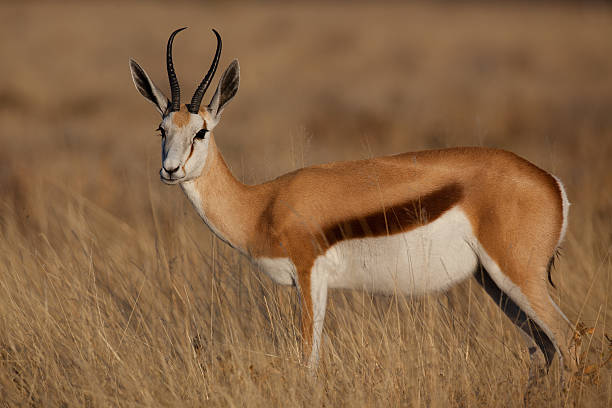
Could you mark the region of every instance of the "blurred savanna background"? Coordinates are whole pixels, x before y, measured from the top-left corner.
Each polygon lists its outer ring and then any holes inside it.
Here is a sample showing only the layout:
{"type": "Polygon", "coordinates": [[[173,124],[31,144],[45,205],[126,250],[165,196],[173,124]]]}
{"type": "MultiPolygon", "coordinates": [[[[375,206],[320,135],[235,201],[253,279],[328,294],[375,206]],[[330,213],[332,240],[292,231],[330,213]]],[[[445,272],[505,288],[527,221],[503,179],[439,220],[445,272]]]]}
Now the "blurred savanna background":
{"type": "Polygon", "coordinates": [[[572,382],[570,392],[561,393],[556,360],[529,405],[612,407],[612,369],[602,364],[609,354],[612,308],[612,7],[604,2],[425,2],[421,3],[311,2],[23,2],[1,2],[0,8],[0,406],[405,406],[460,407],[523,406],[530,358],[517,330],[472,279],[446,293],[416,298],[337,291],[330,294],[321,365],[314,376],[300,362],[299,301],[293,288],[279,287],[210,233],[179,189],[159,183],[160,147],[157,112],[134,90],[127,61],[133,56],[161,88],[168,91],[164,47],[172,29],[190,26],[175,39],[174,60],[185,103],[208,68],[216,45],[210,28],[219,30],[224,42],[220,71],[235,57],[241,64],[241,88],[215,131],[217,143],[236,177],[246,183],[259,183],[296,168],[329,161],[358,159],[406,151],[466,145],[508,148],[563,179],[571,202],[569,231],[549,290],[571,320],[592,329],[582,336],[586,374],[572,382]]]}

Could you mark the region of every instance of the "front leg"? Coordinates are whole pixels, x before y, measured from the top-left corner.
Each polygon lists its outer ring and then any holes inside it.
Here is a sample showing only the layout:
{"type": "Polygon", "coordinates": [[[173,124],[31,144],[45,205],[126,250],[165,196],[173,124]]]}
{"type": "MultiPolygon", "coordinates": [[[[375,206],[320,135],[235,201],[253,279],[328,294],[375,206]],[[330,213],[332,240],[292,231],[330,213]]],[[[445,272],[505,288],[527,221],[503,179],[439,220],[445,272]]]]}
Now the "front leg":
{"type": "Polygon", "coordinates": [[[301,300],[301,329],[303,345],[303,358],[308,361],[308,367],[312,369],[316,368],[318,363],[322,332],[326,308],[327,296],[327,276],[319,268],[313,267],[308,270],[302,271],[298,271],[298,288],[301,300]]]}

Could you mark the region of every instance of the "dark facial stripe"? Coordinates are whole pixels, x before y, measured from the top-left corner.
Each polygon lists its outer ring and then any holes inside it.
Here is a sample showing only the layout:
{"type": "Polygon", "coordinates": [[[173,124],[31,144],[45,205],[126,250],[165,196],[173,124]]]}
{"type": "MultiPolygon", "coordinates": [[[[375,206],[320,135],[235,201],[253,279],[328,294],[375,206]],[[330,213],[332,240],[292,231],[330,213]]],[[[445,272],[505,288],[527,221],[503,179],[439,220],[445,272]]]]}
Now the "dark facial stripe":
{"type": "Polygon", "coordinates": [[[189,159],[190,159],[193,154],[194,150],[194,144],[193,142],[191,143],[190,152],[187,159],[186,158],[185,165],[186,163],[189,159]]]}
{"type": "Polygon", "coordinates": [[[390,235],[408,231],[431,222],[435,220],[461,200],[464,192],[459,184],[450,184],[417,199],[405,202],[365,216],[360,218],[354,218],[341,221],[323,229],[324,238],[320,244],[325,248],[329,247],[338,242],[349,239],[390,235]]]}

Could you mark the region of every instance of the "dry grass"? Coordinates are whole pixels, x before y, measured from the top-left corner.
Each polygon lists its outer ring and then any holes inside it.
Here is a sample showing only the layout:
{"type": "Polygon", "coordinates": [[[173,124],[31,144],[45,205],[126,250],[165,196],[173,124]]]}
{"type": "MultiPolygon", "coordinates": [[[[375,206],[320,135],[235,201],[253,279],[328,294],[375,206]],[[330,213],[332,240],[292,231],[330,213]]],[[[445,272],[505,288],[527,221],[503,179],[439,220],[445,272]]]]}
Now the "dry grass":
{"type": "MultiPolygon", "coordinates": [[[[236,175],[246,182],[259,182],[305,164],[453,145],[482,145],[508,148],[563,178],[574,206],[563,256],[553,276],[559,289],[552,293],[568,316],[596,329],[584,342],[593,363],[606,351],[605,331],[611,332],[612,295],[612,12],[603,6],[470,6],[278,5],[241,6],[161,3],[136,4],[0,4],[0,118],[1,128],[0,215],[0,406],[367,406],[521,406],[529,360],[518,332],[471,280],[447,293],[419,298],[373,296],[359,292],[334,292],[330,299],[321,367],[315,379],[299,363],[297,296],[290,288],[277,287],[222,243],[213,239],[179,190],[158,183],[159,141],[154,135],[157,116],[132,87],[127,61],[133,55],[166,90],[163,50],[168,33],[177,26],[192,26],[176,40],[175,62],[186,96],[206,69],[215,43],[209,29],[216,26],[224,36],[223,68],[234,57],[241,58],[242,86],[215,135],[236,175]]],[[[532,405],[612,406],[612,374],[607,367],[574,384],[568,395],[560,393],[556,362],[532,405]]]]}

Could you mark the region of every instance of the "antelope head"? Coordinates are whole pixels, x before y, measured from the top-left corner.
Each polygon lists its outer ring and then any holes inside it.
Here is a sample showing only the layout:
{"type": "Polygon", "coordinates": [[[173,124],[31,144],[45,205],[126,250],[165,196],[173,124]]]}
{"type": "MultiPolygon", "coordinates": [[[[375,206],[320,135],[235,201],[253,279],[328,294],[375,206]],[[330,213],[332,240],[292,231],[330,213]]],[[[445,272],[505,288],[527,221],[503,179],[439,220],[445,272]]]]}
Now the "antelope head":
{"type": "Polygon", "coordinates": [[[217,42],[216,52],[209,70],[195,91],[190,104],[181,106],[180,101],[180,88],[174,69],[172,57],[172,47],[174,38],[184,27],[173,32],[168,39],[166,60],[171,92],[171,100],[158,88],[136,61],[130,58],[130,66],[133,82],[140,93],[155,106],[162,119],[157,130],[161,133],[162,143],[162,166],[160,170],[160,180],[167,184],[175,184],[191,180],[199,177],[206,163],[211,132],[219,121],[223,109],[236,93],[239,85],[239,65],[237,60],[233,60],[224,73],[208,106],[200,107],[203,97],[216,71],[221,53],[222,44],[220,36],[217,31],[213,29],[217,42]]]}

